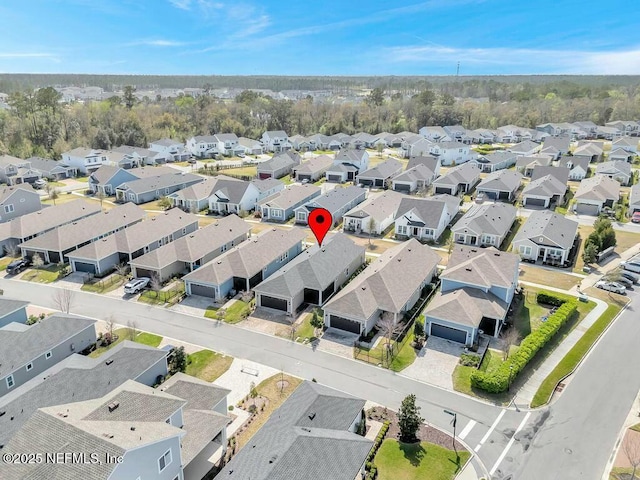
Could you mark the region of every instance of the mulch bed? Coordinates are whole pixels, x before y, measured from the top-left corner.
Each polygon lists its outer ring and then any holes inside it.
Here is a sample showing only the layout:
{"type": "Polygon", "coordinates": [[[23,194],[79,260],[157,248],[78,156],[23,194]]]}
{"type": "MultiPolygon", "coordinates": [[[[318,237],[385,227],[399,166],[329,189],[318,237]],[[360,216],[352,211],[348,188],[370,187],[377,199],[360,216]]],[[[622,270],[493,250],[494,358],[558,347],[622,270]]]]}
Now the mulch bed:
{"type": "MultiPolygon", "coordinates": [[[[383,422],[387,420],[391,421],[387,435],[387,438],[400,439],[400,431],[396,412],[380,407],[374,407],[366,411],[367,418],[383,422]]],[[[448,449],[453,449],[452,437],[438,429],[423,423],[418,433],[418,438],[422,441],[429,442],[448,449]]],[[[456,449],[459,451],[466,451],[465,447],[456,440],[456,449]]]]}

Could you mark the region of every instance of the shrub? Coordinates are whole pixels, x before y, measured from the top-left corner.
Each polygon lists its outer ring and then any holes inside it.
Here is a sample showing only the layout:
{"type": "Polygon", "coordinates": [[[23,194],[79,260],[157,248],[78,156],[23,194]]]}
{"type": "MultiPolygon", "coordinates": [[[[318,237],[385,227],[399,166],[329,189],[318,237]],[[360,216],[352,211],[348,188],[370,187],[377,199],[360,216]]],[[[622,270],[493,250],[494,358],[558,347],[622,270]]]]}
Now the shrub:
{"type": "Polygon", "coordinates": [[[479,366],[480,357],[476,355],[469,354],[463,353],[460,357],[460,364],[464,366],[475,367],[479,366]]]}
{"type": "MultiPolygon", "coordinates": [[[[564,324],[570,319],[577,309],[577,305],[572,301],[566,301],[545,293],[543,298],[548,302],[563,302],[556,312],[549,316],[545,324],[524,338],[516,352],[512,355],[496,369],[488,372],[476,370],[471,375],[471,383],[474,388],[478,388],[489,393],[502,393],[508,389],[512,380],[516,377],[535,356],[539,350],[547,344],[564,324]]],[[[542,293],[538,295],[539,302],[542,293]]]]}
{"type": "Polygon", "coordinates": [[[233,411],[234,410],[234,406],[233,405],[229,405],[228,408],[229,411],[233,411]]]}
{"type": "Polygon", "coordinates": [[[547,292],[542,291],[537,294],[536,301],[538,302],[536,303],[550,305],[558,307],[562,306],[567,301],[563,299],[551,294],[547,292]]]}

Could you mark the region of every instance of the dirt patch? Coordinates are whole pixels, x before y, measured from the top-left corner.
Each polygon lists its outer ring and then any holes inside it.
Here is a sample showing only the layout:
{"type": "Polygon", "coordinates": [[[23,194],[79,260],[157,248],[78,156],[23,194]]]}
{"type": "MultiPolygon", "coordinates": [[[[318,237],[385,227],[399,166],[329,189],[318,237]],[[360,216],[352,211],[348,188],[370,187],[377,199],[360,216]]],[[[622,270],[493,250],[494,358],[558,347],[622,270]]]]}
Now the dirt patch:
{"type": "MultiPolygon", "coordinates": [[[[387,409],[382,407],[374,407],[366,411],[368,419],[384,422],[386,420],[391,421],[387,435],[387,438],[400,439],[400,430],[398,424],[398,420],[396,412],[387,409]]],[[[417,435],[420,441],[429,442],[448,449],[453,449],[452,437],[438,429],[423,423],[421,426],[417,435]]],[[[466,451],[465,447],[456,440],[456,449],[459,451],[466,451]]]]}
{"type": "Polygon", "coordinates": [[[289,382],[286,380],[280,380],[282,381],[278,381],[276,384],[277,389],[281,391],[285,389],[289,386],[289,382]]]}

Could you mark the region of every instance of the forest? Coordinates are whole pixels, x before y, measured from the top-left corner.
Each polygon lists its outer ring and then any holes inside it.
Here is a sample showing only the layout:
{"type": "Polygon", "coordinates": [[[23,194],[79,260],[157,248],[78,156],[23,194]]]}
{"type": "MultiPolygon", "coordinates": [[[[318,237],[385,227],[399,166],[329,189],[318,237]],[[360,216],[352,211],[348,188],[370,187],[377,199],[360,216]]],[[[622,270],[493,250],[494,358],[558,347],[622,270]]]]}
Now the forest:
{"type": "MultiPolygon", "coordinates": [[[[640,119],[640,77],[442,77],[434,79],[425,77],[312,77],[296,81],[295,77],[233,77],[246,88],[323,88],[313,82],[325,82],[326,88],[373,88],[363,102],[317,102],[311,97],[297,101],[275,99],[247,89],[232,101],[219,99],[211,95],[194,98],[187,96],[169,99],[135,99],[133,81],[122,89],[123,93],[100,102],[63,104],[59,93],[53,88],[38,84],[39,77],[49,77],[50,85],[56,85],[54,75],[40,76],[0,75],[0,85],[6,86],[7,77],[20,82],[21,88],[6,88],[10,109],[0,110],[0,153],[26,158],[32,156],[59,158],[62,152],[80,146],[107,149],[120,145],[146,146],[150,140],[167,137],[183,141],[191,136],[227,132],[258,139],[265,130],[285,130],[289,135],[322,133],[329,135],[336,133],[417,131],[421,126],[462,124],[466,128],[495,128],[502,125],[513,124],[531,128],[546,122],[592,121],[599,124],[618,119],[640,119]],[[254,82],[258,87],[246,86],[254,82]]],[[[192,79],[211,79],[216,77],[148,77],[150,82],[173,78],[173,87],[186,78],[191,79],[189,86],[199,86],[192,79]]],[[[117,79],[103,76],[86,76],[87,85],[100,86],[117,79]]],[[[138,89],[151,86],[137,81],[138,89]]],[[[118,81],[136,79],[132,77],[118,77],[118,81]]]]}

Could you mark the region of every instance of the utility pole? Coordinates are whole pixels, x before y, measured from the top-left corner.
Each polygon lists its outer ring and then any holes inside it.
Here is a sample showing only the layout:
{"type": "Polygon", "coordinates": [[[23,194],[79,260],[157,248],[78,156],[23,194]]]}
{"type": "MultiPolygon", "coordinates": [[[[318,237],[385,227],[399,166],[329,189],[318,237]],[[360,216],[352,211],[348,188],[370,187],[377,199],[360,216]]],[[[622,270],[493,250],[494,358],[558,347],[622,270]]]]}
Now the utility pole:
{"type": "Polygon", "coordinates": [[[459,60],[457,63],[456,76],[457,77],[459,76],[460,64],[459,60]]]}

